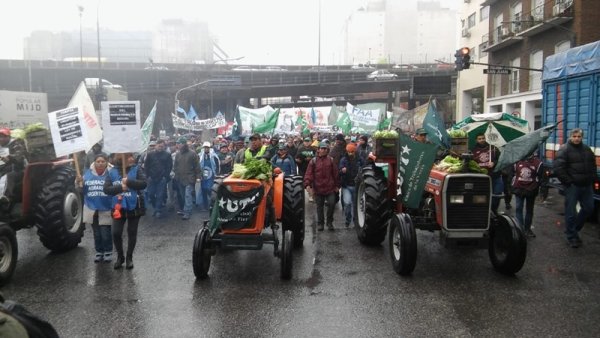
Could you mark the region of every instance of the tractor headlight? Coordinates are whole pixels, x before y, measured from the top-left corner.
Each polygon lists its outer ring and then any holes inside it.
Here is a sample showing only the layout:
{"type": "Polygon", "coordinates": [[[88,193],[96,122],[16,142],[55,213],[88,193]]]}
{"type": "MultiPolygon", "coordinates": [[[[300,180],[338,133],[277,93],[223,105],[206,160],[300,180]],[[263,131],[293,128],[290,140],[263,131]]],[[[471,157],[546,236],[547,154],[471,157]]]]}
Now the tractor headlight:
{"type": "Polygon", "coordinates": [[[450,199],[449,200],[451,204],[464,204],[464,195],[450,195],[450,199]]]}
{"type": "Polygon", "coordinates": [[[478,204],[483,204],[487,203],[487,195],[474,195],[473,198],[473,203],[478,204]]]}

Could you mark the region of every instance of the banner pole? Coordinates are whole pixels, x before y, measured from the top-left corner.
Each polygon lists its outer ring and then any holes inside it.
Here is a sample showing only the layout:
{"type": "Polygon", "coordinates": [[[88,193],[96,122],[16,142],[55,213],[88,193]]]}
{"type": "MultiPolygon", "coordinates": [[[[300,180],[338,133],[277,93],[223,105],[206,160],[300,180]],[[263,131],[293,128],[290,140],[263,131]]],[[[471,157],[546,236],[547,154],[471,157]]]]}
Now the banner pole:
{"type": "Polygon", "coordinates": [[[75,153],[74,155],[73,153],[73,157],[76,173],[76,177],[80,177],[81,175],[77,153],[75,153]]]}
{"type": "Polygon", "coordinates": [[[125,160],[126,162],[125,153],[121,153],[122,169],[122,178],[125,178],[126,176],[126,165],[125,160]]]}

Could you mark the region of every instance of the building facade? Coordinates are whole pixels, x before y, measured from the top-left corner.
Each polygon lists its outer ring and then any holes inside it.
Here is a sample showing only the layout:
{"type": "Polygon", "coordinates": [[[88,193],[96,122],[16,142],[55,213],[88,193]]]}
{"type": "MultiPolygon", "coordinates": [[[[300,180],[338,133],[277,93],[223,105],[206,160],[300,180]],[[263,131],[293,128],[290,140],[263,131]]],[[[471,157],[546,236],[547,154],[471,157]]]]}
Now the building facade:
{"type": "Polygon", "coordinates": [[[541,123],[542,93],[541,86],[541,71],[545,58],[555,53],[600,39],[600,2],[593,0],[486,0],[481,5],[490,7],[489,16],[489,36],[488,47],[483,50],[489,54],[489,63],[498,67],[511,66],[509,75],[488,75],[486,107],[488,112],[507,112],[528,120],[533,129],[539,127],[541,123]]]}
{"type": "Polygon", "coordinates": [[[180,19],[171,19],[167,20],[163,20],[153,34],[152,51],[154,62],[163,63],[202,63],[209,64],[213,63],[213,43],[207,23],[203,22],[190,22],[180,19]]]}
{"type": "MultiPolygon", "coordinates": [[[[482,6],[483,0],[465,0],[460,11],[460,40],[459,47],[466,47],[470,48],[471,62],[488,63],[488,53],[484,51],[488,46],[489,38],[489,6],[482,6]]],[[[461,120],[470,115],[477,114],[485,112],[485,101],[487,90],[487,74],[483,74],[482,66],[473,65],[468,69],[462,70],[458,74],[456,97],[457,103],[456,117],[457,121],[461,120]]]]}
{"type": "Polygon", "coordinates": [[[372,0],[364,7],[359,9],[347,18],[344,27],[344,64],[373,63],[407,64],[416,63],[434,63],[438,60],[450,61],[451,53],[456,47],[456,30],[439,27],[456,27],[456,11],[442,7],[438,1],[396,0],[372,0]]]}

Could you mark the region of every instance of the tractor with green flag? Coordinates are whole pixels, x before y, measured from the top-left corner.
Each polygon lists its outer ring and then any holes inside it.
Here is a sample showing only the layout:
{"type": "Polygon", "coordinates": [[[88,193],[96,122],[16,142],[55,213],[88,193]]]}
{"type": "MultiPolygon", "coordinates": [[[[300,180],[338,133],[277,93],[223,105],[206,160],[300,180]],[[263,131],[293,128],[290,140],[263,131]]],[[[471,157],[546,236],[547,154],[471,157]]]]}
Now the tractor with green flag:
{"type": "Polygon", "coordinates": [[[403,134],[390,138],[389,132],[382,138],[375,137],[374,153],[370,157],[371,163],[363,168],[357,179],[355,209],[355,228],[359,241],[366,245],[380,245],[388,234],[389,252],[393,268],[399,275],[409,275],[415,270],[417,259],[417,230],[439,231],[440,243],[446,247],[487,248],[492,265],[500,273],[511,275],[521,270],[526,258],[526,238],[515,218],[507,215],[495,214],[491,211],[491,178],[472,162],[472,156],[468,153],[444,159],[452,164],[434,164],[438,147],[450,144],[446,130],[435,120],[439,119],[434,104],[430,103],[430,108],[425,118],[423,126],[432,137],[428,143],[418,142],[403,134]],[[381,167],[388,167],[387,175],[381,167]]]}

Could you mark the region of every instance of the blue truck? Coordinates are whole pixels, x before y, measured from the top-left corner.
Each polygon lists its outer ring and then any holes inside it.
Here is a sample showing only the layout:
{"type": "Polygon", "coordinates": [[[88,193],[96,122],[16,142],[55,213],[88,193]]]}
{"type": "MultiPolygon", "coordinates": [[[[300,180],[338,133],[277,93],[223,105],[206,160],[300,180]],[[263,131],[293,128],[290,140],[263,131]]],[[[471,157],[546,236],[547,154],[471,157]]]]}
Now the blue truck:
{"type": "MultiPolygon", "coordinates": [[[[542,118],[543,125],[549,125],[562,121],[554,133],[552,133],[546,142],[542,157],[549,169],[560,146],[568,141],[568,132],[576,127],[584,130],[584,143],[591,147],[596,156],[596,162],[598,169],[600,162],[600,41],[591,43],[573,48],[547,57],[544,63],[542,82],[543,89],[542,118]]],[[[600,222],[600,171],[597,171],[597,177],[594,186],[595,209],[594,218],[600,222]]],[[[561,193],[563,188],[557,178],[550,178],[548,186],[557,188],[561,193]]]]}

